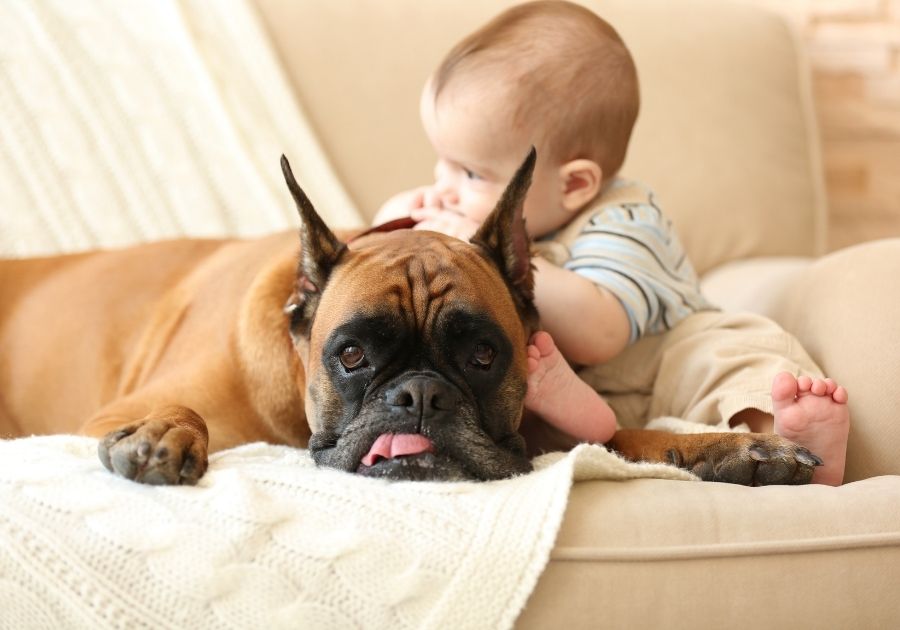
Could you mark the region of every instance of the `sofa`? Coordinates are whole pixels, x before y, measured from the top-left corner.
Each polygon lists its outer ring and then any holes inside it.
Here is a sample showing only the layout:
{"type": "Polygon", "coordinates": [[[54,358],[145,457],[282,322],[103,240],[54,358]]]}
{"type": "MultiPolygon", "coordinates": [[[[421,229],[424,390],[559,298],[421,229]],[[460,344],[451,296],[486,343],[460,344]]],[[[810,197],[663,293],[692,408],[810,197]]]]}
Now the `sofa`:
{"type": "MultiPolygon", "coordinates": [[[[900,623],[900,604],[894,594],[900,582],[900,464],[897,459],[900,425],[893,417],[900,405],[900,277],[900,239],[885,239],[826,254],[827,209],[809,71],[795,35],[778,16],[744,4],[699,0],[597,0],[584,3],[615,25],[635,56],[641,83],[642,106],[623,173],[651,184],[680,234],[711,299],[724,308],[753,311],[772,317],[800,340],[824,371],[849,389],[852,424],[844,486],[836,488],[818,486],[750,488],[656,480],[576,483],[550,560],[516,626],[523,627],[891,627],[900,623]]],[[[429,181],[433,156],[417,119],[418,94],[425,78],[452,43],[512,2],[419,3],[408,0],[381,5],[355,1],[320,4],[257,0],[257,4],[298,96],[346,188],[368,216],[393,192],[429,181]]]]}
{"type": "MultiPolygon", "coordinates": [[[[515,623],[516,627],[896,627],[900,622],[900,465],[894,455],[900,443],[900,426],[892,417],[900,405],[900,279],[900,239],[882,239],[827,253],[827,211],[809,72],[795,36],[779,17],[743,3],[714,0],[584,0],[617,28],[634,54],[641,80],[642,108],[623,173],[651,184],[680,234],[711,299],[726,309],[754,311],[771,317],[797,337],[825,372],[849,389],[852,422],[845,485],[753,488],[650,478],[575,482],[547,562],[515,623]]],[[[391,193],[428,181],[434,159],[417,119],[420,85],[443,54],[458,38],[513,2],[506,0],[439,2],[343,0],[325,3],[260,0],[206,4],[187,1],[161,3],[169,13],[147,10],[144,26],[109,34],[157,46],[152,35],[176,19],[191,25],[192,42],[208,65],[181,69],[164,56],[126,59],[152,67],[147,81],[122,80],[126,89],[140,90],[136,110],[158,97],[164,114],[146,114],[146,129],[116,121],[105,103],[88,100],[107,88],[74,68],[73,76],[94,87],[72,101],[81,113],[81,130],[60,136],[69,143],[102,128],[104,132],[72,154],[58,149],[64,142],[35,142],[26,123],[1,127],[21,140],[1,159],[6,170],[16,166],[46,194],[28,198],[42,212],[0,220],[0,247],[6,255],[31,255],[127,244],[176,236],[251,236],[295,225],[290,206],[277,178],[277,154],[287,152],[307,190],[332,225],[362,226],[391,193]],[[252,49],[235,49],[222,34],[238,31],[252,18],[267,36],[252,49]],[[43,180],[22,165],[39,163],[45,153],[66,166],[58,171],[73,181],[43,180]],[[168,180],[142,174],[129,143],[156,148],[147,164],[173,174],[168,180]],[[154,130],[159,116],[176,112],[187,121],[169,137],[154,130]],[[114,191],[80,182],[103,181],[103,172],[122,182],[114,191]],[[147,190],[159,195],[160,204],[139,204],[147,190]],[[61,205],[79,215],[77,222],[51,210],[61,205]],[[203,142],[213,136],[227,149],[212,150],[203,142]],[[250,66],[251,55],[268,63],[250,66]]],[[[14,9],[66,41],[81,41],[71,24],[89,25],[90,10],[65,5],[14,9]]],[[[12,179],[0,179],[6,200],[26,198],[12,179]]],[[[28,92],[46,89],[25,77],[20,112],[29,108],[28,92]]],[[[22,52],[7,37],[0,58],[22,52]]],[[[132,27],[141,19],[130,16],[121,22],[132,27]]],[[[165,51],[181,51],[181,40],[165,51]]]]}

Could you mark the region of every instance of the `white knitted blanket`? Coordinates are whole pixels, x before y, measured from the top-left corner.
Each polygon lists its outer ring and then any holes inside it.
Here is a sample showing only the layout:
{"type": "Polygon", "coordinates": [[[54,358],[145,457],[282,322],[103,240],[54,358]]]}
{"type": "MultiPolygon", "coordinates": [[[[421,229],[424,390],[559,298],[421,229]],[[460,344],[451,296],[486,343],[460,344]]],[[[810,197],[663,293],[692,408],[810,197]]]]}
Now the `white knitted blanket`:
{"type": "Polygon", "coordinates": [[[694,479],[691,474],[666,465],[628,463],[598,446],[582,445],[567,455],[553,454],[536,459],[536,472],[508,480],[485,483],[386,482],[315,467],[306,451],[256,443],[212,455],[208,472],[196,487],[149,487],[121,479],[104,470],[96,456],[97,440],[71,436],[48,436],[0,442],[0,628],[392,628],[510,628],[520,612],[545,565],[562,518],[573,479],[623,479],[639,477],[694,479]]]}

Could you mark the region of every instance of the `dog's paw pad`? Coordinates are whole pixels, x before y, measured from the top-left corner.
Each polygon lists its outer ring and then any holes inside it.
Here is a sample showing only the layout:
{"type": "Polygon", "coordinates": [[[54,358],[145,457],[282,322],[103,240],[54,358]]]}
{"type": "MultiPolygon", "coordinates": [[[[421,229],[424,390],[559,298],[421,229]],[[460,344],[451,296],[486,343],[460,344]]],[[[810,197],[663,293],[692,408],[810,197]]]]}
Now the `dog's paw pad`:
{"type": "Polygon", "coordinates": [[[100,460],[108,470],[129,479],[153,485],[195,484],[207,469],[207,446],[204,439],[199,437],[196,432],[185,429],[170,419],[161,420],[149,419],[125,430],[118,430],[109,434],[101,440],[98,448],[100,460]]]}

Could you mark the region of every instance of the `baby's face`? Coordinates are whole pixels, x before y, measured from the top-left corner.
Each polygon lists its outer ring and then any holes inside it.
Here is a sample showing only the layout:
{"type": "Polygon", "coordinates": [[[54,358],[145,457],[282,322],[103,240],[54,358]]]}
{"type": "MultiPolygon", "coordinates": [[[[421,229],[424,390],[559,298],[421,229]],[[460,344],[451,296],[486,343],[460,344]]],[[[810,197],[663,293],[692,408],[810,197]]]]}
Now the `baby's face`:
{"type": "MultiPolygon", "coordinates": [[[[527,154],[533,142],[529,134],[515,129],[512,120],[512,106],[505,102],[502,92],[457,80],[445,87],[436,103],[429,83],[424,89],[420,105],[420,113],[425,130],[438,156],[434,174],[433,197],[442,209],[461,214],[480,223],[490,214],[516,170],[527,154]]],[[[557,168],[541,159],[541,150],[538,146],[538,161],[525,205],[525,215],[529,233],[534,237],[543,236],[561,225],[562,188],[557,168]]]]}

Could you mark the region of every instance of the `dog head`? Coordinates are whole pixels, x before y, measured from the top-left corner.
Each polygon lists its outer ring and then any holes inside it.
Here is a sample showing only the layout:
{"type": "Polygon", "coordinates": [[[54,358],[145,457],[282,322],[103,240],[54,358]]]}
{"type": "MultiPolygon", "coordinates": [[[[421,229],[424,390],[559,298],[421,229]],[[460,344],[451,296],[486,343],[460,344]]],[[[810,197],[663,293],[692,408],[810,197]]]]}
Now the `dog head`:
{"type": "Polygon", "coordinates": [[[531,470],[519,432],[527,375],[526,344],[537,324],[529,246],[521,210],[534,166],[533,150],[512,180],[492,213],[469,243],[433,232],[406,230],[366,235],[346,245],[334,236],[295,181],[286,158],[282,158],[282,169],[301,216],[301,254],[296,289],[288,305],[291,333],[306,374],[305,412],[313,434],[308,445],[316,463],[366,475],[397,479],[498,479],[531,470]]]}

